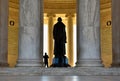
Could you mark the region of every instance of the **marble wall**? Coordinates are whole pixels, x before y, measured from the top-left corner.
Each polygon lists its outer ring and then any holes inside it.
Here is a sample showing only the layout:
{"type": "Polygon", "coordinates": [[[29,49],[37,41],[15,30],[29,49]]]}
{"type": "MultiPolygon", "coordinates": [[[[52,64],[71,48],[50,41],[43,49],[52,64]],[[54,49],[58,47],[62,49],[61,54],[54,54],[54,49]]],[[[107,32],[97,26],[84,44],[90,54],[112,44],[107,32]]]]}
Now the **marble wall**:
{"type": "Polygon", "coordinates": [[[10,66],[11,67],[15,66],[18,55],[18,29],[19,31],[18,26],[18,20],[19,22],[18,16],[19,12],[18,8],[13,7],[12,5],[17,6],[19,5],[12,2],[9,2],[9,13],[8,28],[8,62],[10,66]]]}
{"type": "Polygon", "coordinates": [[[100,18],[101,22],[101,31],[100,29],[101,33],[101,52],[103,63],[105,66],[106,67],[110,67],[112,62],[112,28],[111,13],[111,1],[110,3],[111,0],[108,1],[110,2],[103,4],[101,4],[101,12],[100,10],[101,15],[100,13],[101,17],[100,16],[101,20],[100,18]]]}

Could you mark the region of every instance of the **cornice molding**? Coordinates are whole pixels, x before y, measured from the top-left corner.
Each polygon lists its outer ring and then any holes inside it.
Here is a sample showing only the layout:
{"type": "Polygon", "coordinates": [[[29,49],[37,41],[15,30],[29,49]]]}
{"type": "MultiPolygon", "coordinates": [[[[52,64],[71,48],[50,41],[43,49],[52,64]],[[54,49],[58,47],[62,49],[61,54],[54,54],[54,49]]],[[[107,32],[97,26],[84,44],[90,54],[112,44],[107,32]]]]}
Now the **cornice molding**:
{"type": "Polygon", "coordinates": [[[44,9],[44,13],[54,13],[58,14],[69,13],[76,13],[76,9],[63,9],[65,10],[61,9],[44,9]]]}
{"type": "MultiPolygon", "coordinates": [[[[52,2],[47,2],[51,0],[45,0],[44,3],[44,12],[47,13],[52,13],[50,12],[55,13],[76,13],[76,2],[71,0],[63,1],[62,1],[58,0],[60,1],[52,0],[52,2]],[[54,1],[56,2],[53,2],[54,1]],[[61,3],[58,3],[59,2],[61,3]]],[[[111,8],[111,4],[112,5],[110,0],[104,0],[106,1],[101,1],[100,10],[105,10],[111,8]]],[[[9,7],[15,9],[19,9],[19,1],[17,0],[10,0],[9,3],[9,7]]]]}
{"type": "Polygon", "coordinates": [[[9,6],[10,8],[19,9],[19,4],[18,3],[10,2],[9,1],[9,6]]]}
{"type": "Polygon", "coordinates": [[[111,8],[112,6],[111,2],[108,3],[102,4],[101,3],[100,9],[102,10],[111,8]]]}

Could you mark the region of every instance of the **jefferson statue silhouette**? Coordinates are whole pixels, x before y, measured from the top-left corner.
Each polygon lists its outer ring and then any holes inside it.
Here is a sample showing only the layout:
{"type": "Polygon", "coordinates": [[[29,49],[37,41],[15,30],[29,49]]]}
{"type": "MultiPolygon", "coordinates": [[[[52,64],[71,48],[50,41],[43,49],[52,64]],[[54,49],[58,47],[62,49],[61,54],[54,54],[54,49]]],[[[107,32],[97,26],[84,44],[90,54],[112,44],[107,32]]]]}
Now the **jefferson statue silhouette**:
{"type": "Polygon", "coordinates": [[[53,61],[51,67],[70,67],[70,65],[68,63],[68,58],[65,56],[66,52],[65,46],[66,40],[66,35],[65,26],[63,22],[62,23],[62,18],[60,17],[59,16],[57,20],[59,21],[54,25],[53,32],[54,46],[54,54],[55,58],[54,56],[53,61]]]}
{"type": "Polygon", "coordinates": [[[66,39],[66,35],[65,26],[63,22],[62,23],[62,18],[60,17],[58,17],[57,21],[58,21],[54,26],[53,32],[54,46],[54,53],[55,57],[64,57],[64,56],[66,53],[65,47],[66,39]]]}

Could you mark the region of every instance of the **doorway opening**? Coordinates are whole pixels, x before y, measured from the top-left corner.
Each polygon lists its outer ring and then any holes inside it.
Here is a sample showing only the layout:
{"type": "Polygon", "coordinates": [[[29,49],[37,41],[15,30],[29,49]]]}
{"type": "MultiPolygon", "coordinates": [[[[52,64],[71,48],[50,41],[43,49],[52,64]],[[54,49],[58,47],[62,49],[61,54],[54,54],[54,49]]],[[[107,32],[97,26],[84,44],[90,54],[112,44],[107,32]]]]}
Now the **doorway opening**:
{"type": "Polygon", "coordinates": [[[54,45],[53,41],[54,43],[53,36],[53,27],[56,22],[57,22],[57,18],[60,17],[62,18],[62,22],[65,24],[66,28],[67,39],[66,48],[66,55],[65,55],[68,59],[69,64],[73,67],[74,65],[75,67],[76,59],[76,14],[72,14],[75,15],[71,17],[72,19],[70,20],[69,16],[66,15],[66,13],[59,13],[61,14],[55,13],[53,17],[53,14],[48,16],[48,13],[44,13],[44,37],[43,35],[44,39],[43,37],[44,43],[43,54],[44,56],[45,52],[47,52],[49,56],[49,67],[52,63],[52,61],[54,57],[54,45]],[[68,22],[72,22],[72,24],[70,23],[68,22]]]}

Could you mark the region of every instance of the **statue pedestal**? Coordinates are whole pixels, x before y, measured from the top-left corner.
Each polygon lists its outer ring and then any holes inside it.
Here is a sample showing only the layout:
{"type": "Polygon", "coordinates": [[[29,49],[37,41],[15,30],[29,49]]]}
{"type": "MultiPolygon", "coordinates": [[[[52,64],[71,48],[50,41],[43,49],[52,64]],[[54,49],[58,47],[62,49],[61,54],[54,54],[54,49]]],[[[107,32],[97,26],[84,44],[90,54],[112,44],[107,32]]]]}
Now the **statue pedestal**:
{"type": "Polygon", "coordinates": [[[69,63],[68,65],[68,60],[66,56],[62,56],[64,57],[54,57],[53,60],[52,65],[49,67],[70,67],[69,63]]]}

